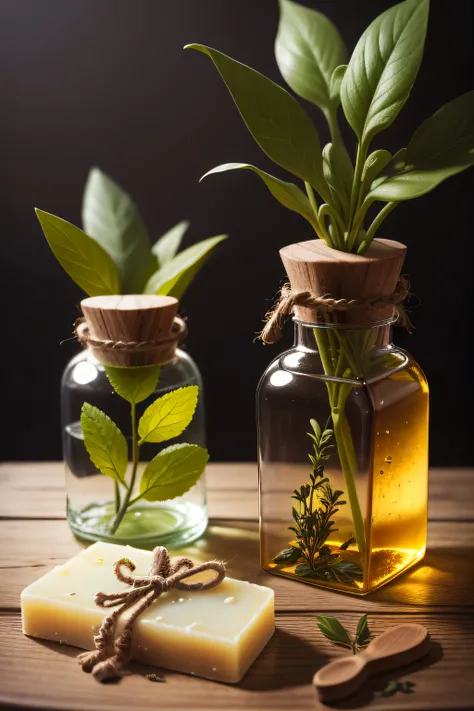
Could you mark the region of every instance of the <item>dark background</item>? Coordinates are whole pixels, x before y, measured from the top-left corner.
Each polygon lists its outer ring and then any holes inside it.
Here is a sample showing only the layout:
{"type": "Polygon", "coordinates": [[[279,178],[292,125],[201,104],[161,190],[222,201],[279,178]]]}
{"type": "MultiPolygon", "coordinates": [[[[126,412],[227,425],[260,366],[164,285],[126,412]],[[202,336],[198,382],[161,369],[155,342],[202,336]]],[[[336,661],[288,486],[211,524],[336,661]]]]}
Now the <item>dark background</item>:
{"type": "MultiPolygon", "coordinates": [[[[82,294],[52,256],[32,210],[35,205],[79,225],[82,190],[90,165],[98,165],[133,195],[155,239],[180,219],[192,220],[185,244],[227,231],[231,238],[218,248],[185,297],[182,308],[189,320],[188,348],[200,366],[206,387],[209,446],[213,459],[240,460],[255,458],[254,394],[258,379],[274,356],[291,342],[291,325],[282,345],[265,348],[252,340],[284,274],[277,252],[284,244],[314,238],[308,223],[276,203],[256,176],[246,172],[215,176],[198,185],[200,175],[222,162],[249,162],[283,177],[252,140],[209,58],[181,50],[184,43],[199,42],[213,46],[281,82],[272,51],[279,16],[275,0],[5,0],[0,3],[1,148],[1,255],[2,411],[1,456],[5,459],[60,459],[59,396],[60,371],[78,349],[73,343],[59,344],[70,335],[82,294]]],[[[474,217],[474,171],[450,179],[429,196],[401,206],[385,223],[382,236],[403,241],[410,247],[405,267],[421,305],[411,314],[417,328],[411,336],[397,329],[396,343],[410,350],[425,369],[432,389],[431,462],[436,465],[472,465],[472,349],[469,345],[473,272],[470,247],[474,217]]],[[[471,89],[472,41],[474,6],[473,0],[433,0],[424,63],[409,102],[393,127],[373,144],[393,150],[403,147],[418,124],[448,100],[471,89]]],[[[394,3],[389,0],[314,0],[304,3],[324,12],[337,24],[351,49],[371,19],[394,3]]],[[[327,140],[324,122],[316,107],[303,103],[319,128],[323,142],[327,140]]],[[[354,145],[350,128],[344,135],[354,145]]]]}

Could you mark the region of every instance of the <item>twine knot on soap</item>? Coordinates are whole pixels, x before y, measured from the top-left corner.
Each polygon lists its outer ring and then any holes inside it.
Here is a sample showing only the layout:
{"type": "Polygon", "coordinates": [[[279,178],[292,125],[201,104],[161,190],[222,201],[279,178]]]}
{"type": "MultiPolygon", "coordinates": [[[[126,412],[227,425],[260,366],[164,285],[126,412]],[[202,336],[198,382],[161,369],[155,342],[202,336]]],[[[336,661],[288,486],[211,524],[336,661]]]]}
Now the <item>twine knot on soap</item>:
{"type": "Polygon", "coordinates": [[[334,312],[346,312],[350,310],[364,308],[377,308],[393,304],[397,317],[397,324],[410,328],[410,322],[402,303],[409,294],[409,282],[404,276],[398,280],[394,293],[386,297],[376,297],[363,300],[342,298],[336,299],[329,294],[318,296],[308,291],[297,292],[292,290],[289,284],[284,285],[274,306],[266,315],[266,322],[260,336],[264,344],[272,344],[278,341],[281,336],[286,319],[293,314],[296,307],[315,307],[325,316],[334,312]]]}
{"type": "Polygon", "coordinates": [[[163,593],[173,589],[192,591],[211,589],[220,584],[225,576],[225,565],[214,560],[196,566],[189,558],[180,557],[172,564],[167,548],[158,547],[153,550],[153,560],[147,576],[132,576],[122,570],[123,566],[133,573],[136,567],[132,561],[127,558],[122,558],[114,564],[114,573],[119,581],[132,587],[117,593],[98,592],[95,596],[95,603],[102,608],[118,607],[103,619],[98,635],[94,636],[95,651],[81,653],[77,659],[85,672],[92,673],[97,680],[103,682],[119,678],[122,674],[122,668],[130,660],[133,625],[139,616],[163,593]],[[208,581],[185,582],[185,579],[207,570],[212,570],[217,574],[208,581]],[[122,614],[131,608],[121,635],[115,638],[116,627],[122,614]]]}

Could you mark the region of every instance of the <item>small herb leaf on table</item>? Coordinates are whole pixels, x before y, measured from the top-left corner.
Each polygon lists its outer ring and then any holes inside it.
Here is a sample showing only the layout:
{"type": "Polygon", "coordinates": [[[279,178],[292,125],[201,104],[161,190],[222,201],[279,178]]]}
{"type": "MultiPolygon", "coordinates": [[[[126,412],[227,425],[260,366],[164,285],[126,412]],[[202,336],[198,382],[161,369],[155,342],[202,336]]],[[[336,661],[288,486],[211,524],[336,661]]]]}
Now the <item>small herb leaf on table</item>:
{"type": "Polygon", "coordinates": [[[353,642],[348,632],[342,625],[337,618],[329,616],[317,616],[317,622],[318,626],[321,631],[329,640],[353,650],[353,642]]]}
{"type": "Polygon", "coordinates": [[[408,694],[414,693],[414,687],[417,685],[413,682],[409,681],[399,681],[393,680],[389,681],[384,689],[380,691],[375,693],[375,696],[382,697],[394,696],[398,691],[403,693],[408,694]]]}
{"type": "Polygon", "coordinates": [[[76,284],[90,296],[112,295],[121,293],[121,288],[118,268],[112,258],[98,243],[79,228],[63,219],[38,209],[35,210],[37,216],[49,245],[55,256],[63,268],[76,284]]]}
{"type": "Polygon", "coordinates": [[[207,450],[196,445],[188,444],[177,444],[165,448],[148,463],[143,473],[140,483],[140,497],[144,498],[149,501],[163,501],[181,496],[194,486],[202,474],[208,461],[209,457],[207,450]]]}
{"type": "Polygon", "coordinates": [[[154,391],[157,385],[160,372],[160,365],[151,365],[149,366],[125,367],[105,366],[105,371],[108,379],[117,394],[132,404],[138,404],[150,396],[154,391]]]}
{"type": "Polygon", "coordinates": [[[363,615],[359,621],[357,628],[355,642],[359,648],[363,648],[367,646],[371,640],[372,636],[369,630],[368,623],[368,615],[363,615]]]}
{"type": "Polygon", "coordinates": [[[159,443],[179,436],[191,422],[197,405],[199,389],[197,384],[171,391],[159,398],[146,409],[139,422],[138,433],[141,439],[139,445],[148,442],[159,443]]]}
{"type": "Polygon", "coordinates": [[[103,412],[89,403],[85,402],[82,407],[80,418],[85,447],[93,464],[105,475],[111,477],[120,484],[126,486],[125,479],[128,463],[128,447],[125,437],[114,422],[103,412]]]}
{"type": "Polygon", "coordinates": [[[354,655],[366,648],[374,636],[369,631],[367,615],[363,615],[359,621],[354,639],[342,625],[337,618],[328,616],[317,616],[317,623],[320,630],[330,641],[343,646],[351,650],[354,655]]]}

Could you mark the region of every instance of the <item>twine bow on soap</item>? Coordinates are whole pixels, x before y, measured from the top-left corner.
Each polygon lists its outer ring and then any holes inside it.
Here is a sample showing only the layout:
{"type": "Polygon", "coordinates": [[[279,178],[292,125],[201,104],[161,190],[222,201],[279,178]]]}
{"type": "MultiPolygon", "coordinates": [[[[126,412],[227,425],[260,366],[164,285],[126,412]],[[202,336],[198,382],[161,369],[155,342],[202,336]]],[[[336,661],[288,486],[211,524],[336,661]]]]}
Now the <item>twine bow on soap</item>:
{"type": "Polygon", "coordinates": [[[115,593],[98,592],[95,596],[95,604],[105,608],[120,606],[104,618],[98,634],[94,638],[96,650],[79,654],[78,660],[85,672],[92,673],[96,679],[102,682],[119,678],[123,667],[130,659],[133,626],[138,617],[164,592],[173,589],[192,591],[212,589],[221,583],[225,576],[225,565],[214,560],[196,566],[189,558],[181,557],[172,564],[167,549],[163,547],[156,547],[153,552],[153,560],[147,576],[132,576],[122,571],[122,565],[132,572],[137,568],[128,558],[122,558],[114,564],[114,573],[119,581],[131,586],[130,589],[115,593]],[[185,582],[185,579],[207,570],[213,570],[217,574],[210,581],[185,582]],[[120,615],[133,607],[121,634],[115,640],[115,632],[120,615]]]}

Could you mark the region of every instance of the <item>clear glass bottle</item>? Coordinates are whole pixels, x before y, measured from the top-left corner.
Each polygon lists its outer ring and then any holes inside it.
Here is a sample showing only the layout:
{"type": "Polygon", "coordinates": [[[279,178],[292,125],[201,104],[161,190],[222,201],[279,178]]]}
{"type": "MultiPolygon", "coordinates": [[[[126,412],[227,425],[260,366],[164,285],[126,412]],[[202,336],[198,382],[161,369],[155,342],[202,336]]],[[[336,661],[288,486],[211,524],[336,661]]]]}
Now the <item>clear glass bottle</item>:
{"type": "MultiPolygon", "coordinates": [[[[67,505],[67,519],[72,530],[79,538],[90,541],[99,540],[149,548],[159,545],[173,548],[199,538],[207,525],[205,473],[191,490],[181,497],[165,502],[149,502],[142,499],[130,507],[115,533],[110,532],[115,515],[114,480],[103,475],[94,467],[85,448],[80,422],[81,404],[88,402],[105,412],[131,441],[130,404],[115,393],[106,376],[104,367],[87,348],[71,360],[64,372],[61,387],[61,410],[64,456],[66,467],[67,505]]],[[[158,397],[177,388],[192,385],[199,385],[199,400],[193,419],[182,435],[161,444],[145,444],[141,447],[139,471],[163,448],[182,441],[205,447],[205,419],[201,376],[193,359],[184,350],[176,349],[174,360],[161,367],[158,385],[153,395],[137,405],[137,420],[148,406],[158,397]]]]}
{"type": "Polygon", "coordinates": [[[269,572],[326,587],[362,595],[379,587],[421,559],[426,548],[428,479],[428,387],[423,373],[412,357],[391,343],[391,319],[368,325],[353,325],[295,322],[295,346],[272,362],[260,382],[257,397],[258,443],[262,566],[269,572]]]}

